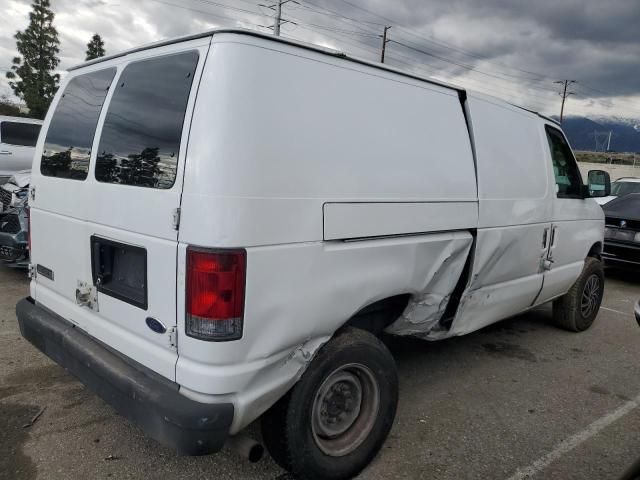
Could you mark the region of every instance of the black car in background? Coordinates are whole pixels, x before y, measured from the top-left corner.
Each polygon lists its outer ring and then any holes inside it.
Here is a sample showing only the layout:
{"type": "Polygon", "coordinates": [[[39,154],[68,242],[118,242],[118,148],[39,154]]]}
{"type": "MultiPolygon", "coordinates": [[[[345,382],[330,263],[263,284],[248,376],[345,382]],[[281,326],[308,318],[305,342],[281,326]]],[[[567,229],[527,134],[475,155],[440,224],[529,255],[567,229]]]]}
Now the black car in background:
{"type": "Polygon", "coordinates": [[[603,209],[605,214],[605,242],[603,254],[606,264],[614,266],[640,268],[640,192],[620,197],[604,205],[603,209]]]}

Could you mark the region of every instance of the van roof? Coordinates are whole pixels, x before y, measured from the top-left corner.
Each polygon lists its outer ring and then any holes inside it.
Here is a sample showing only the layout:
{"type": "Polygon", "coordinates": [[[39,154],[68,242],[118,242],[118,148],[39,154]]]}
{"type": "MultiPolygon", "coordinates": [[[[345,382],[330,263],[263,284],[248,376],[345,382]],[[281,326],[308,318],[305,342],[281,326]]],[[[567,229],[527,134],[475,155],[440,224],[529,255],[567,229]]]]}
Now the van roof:
{"type": "MultiPolygon", "coordinates": [[[[229,33],[246,35],[295,46],[365,65],[382,70],[392,72],[407,77],[454,90],[461,94],[466,94],[467,89],[413,73],[378,62],[374,62],[347,54],[341,51],[304,42],[242,28],[217,28],[195,34],[172,38],[140,46],[114,54],[102,57],[82,63],[67,70],[71,71],[113,59],[126,56],[132,53],[153,49],[159,47],[196,39],[211,36],[222,33],[229,33]]],[[[496,97],[492,97],[507,105],[524,110],[554,123],[558,122],[535,111],[505,101],[496,97]]]]}

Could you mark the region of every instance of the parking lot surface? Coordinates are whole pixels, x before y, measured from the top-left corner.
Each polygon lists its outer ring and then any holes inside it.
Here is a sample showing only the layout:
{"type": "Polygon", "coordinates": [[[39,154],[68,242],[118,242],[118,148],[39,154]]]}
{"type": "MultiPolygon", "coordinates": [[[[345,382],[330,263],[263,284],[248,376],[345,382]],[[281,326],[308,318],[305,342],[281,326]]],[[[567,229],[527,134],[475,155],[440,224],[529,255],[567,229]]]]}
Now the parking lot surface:
{"type": "MultiPolygon", "coordinates": [[[[400,378],[400,404],[394,428],[382,451],[360,479],[602,479],[617,478],[640,454],[640,330],[633,317],[633,304],[640,296],[640,274],[608,272],[604,303],[593,329],[579,335],[559,330],[551,324],[551,309],[547,305],[470,335],[434,343],[402,338],[387,339],[397,361],[400,378]]],[[[0,267],[0,479],[90,479],[288,479],[287,475],[268,458],[252,465],[228,451],[205,457],[180,457],[151,440],[20,337],[14,310],[15,303],[29,292],[25,273],[0,267]]],[[[249,431],[258,437],[260,431],[253,425],[249,431]]]]}

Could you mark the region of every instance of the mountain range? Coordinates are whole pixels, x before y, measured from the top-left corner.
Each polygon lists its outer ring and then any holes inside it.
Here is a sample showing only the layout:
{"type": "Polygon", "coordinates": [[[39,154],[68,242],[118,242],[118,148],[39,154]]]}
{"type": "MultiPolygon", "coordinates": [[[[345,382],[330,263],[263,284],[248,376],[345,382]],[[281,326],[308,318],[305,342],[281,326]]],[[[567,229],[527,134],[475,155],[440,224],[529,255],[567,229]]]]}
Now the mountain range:
{"type": "Polygon", "coordinates": [[[594,117],[590,118],[575,116],[569,116],[564,118],[562,127],[574,150],[596,151],[596,132],[599,137],[598,150],[602,151],[607,145],[609,132],[611,132],[611,138],[609,150],[619,152],[640,152],[640,120],[615,117],[594,117]]]}

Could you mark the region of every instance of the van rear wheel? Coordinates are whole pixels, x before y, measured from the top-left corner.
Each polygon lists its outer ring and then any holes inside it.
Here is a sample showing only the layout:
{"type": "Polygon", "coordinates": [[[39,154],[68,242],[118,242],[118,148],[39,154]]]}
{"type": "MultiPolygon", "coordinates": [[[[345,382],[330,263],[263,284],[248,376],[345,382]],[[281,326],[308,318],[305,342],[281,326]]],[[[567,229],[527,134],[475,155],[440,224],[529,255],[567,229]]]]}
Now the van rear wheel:
{"type": "Polygon", "coordinates": [[[343,479],[352,478],[368,465],[378,452],[385,440],[392,426],[396,411],[398,395],[398,379],[394,360],[385,345],[372,334],[359,329],[347,328],[322,347],[301,378],[291,391],[263,416],[262,429],[265,446],[279,465],[304,479],[343,479]]]}
{"type": "Polygon", "coordinates": [[[604,290],[604,274],[602,262],[595,258],[589,256],[586,260],[581,274],[567,294],[553,302],[553,318],[557,325],[569,331],[578,332],[587,330],[593,323],[598,313],[602,301],[604,290]]]}

